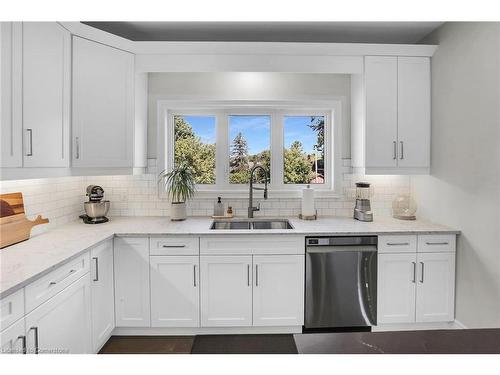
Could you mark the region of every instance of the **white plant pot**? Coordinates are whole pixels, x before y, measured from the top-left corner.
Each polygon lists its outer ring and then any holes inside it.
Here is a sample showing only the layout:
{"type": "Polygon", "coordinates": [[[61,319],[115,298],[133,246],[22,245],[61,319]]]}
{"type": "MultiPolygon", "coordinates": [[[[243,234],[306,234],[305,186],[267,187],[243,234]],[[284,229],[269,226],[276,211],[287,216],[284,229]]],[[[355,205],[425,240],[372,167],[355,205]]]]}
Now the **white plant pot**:
{"type": "Polygon", "coordinates": [[[184,202],[172,202],[171,205],[170,213],[171,221],[179,221],[186,220],[187,216],[186,209],[186,203],[184,202]]]}

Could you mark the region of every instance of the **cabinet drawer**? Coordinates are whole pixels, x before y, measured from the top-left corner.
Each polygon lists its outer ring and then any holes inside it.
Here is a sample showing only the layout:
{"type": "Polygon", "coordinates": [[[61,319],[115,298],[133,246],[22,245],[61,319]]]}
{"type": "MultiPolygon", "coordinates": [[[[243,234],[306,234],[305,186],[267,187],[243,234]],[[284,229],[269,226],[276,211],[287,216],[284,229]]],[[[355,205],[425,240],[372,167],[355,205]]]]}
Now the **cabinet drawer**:
{"type": "Polygon", "coordinates": [[[378,237],[378,253],[407,253],[416,252],[417,248],[417,235],[382,235],[378,237]]]}
{"type": "Polygon", "coordinates": [[[454,252],[456,248],[456,235],[452,234],[432,234],[428,235],[418,235],[418,252],[454,252]]]}
{"type": "Polygon", "coordinates": [[[67,263],[25,287],[26,312],[29,312],[61,291],[89,271],[89,254],[88,252],[67,263]]]}
{"type": "Polygon", "coordinates": [[[150,255],[199,255],[199,237],[185,236],[180,236],[172,235],[174,236],[150,237],[150,255]]]}
{"type": "Polygon", "coordinates": [[[25,313],[24,294],[24,289],[22,289],[4,298],[0,302],[0,331],[5,329],[19,319],[23,317],[25,313]]]}
{"type": "Polygon", "coordinates": [[[248,236],[242,235],[214,235],[200,238],[200,254],[205,255],[227,255],[260,254],[264,255],[268,254],[272,255],[283,254],[305,254],[305,240],[304,236],[290,235],[252,235],[248,236]]]}

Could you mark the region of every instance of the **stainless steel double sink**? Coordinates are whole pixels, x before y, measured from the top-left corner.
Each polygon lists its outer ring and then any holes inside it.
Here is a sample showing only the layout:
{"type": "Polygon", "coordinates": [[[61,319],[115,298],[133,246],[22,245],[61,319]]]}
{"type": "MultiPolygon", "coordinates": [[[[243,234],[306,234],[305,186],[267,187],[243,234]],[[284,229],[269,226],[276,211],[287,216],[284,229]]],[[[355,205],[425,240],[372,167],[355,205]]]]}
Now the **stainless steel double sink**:
{"type": "Polygon", "coordinates": [[[213,222],[210,228],[212,230],[258,230],[265,229],[263,230],[280,229],[293,229],[293,227],[289,221],[285,219],[237,219],[235,220],[217,220],[213,222]]]}

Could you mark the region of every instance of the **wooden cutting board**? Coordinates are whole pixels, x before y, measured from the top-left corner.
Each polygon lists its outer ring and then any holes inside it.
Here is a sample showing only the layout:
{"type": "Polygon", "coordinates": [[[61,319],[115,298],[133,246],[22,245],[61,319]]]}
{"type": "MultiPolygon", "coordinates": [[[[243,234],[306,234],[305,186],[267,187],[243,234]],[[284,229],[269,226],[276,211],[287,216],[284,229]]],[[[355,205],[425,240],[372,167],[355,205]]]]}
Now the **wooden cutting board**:
{"type": "Polygon", "coordinates": [[[0,248],[2,248],[29,239],[32,227],[36,225],[48,223],[50,221],[44,218],[40,215],[33,221],[26,218],[22,193],[18,192],[16,193],[0,194],[0,248]]]}

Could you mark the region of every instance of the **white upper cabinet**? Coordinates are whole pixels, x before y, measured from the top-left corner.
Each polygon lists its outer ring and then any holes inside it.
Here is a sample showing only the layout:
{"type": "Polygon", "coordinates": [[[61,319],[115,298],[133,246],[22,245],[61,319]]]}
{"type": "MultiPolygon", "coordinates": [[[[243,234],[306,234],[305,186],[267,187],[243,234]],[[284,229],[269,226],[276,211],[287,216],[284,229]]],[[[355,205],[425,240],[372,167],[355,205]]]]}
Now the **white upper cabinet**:
{"type": "Polygon", "coordinates": [[[24,144],[24,167],[68,167],[70,162],[70,98],[71,68],[71,37],[68,31],[55,22],[24,22],[22,28],[22,49],[23,53],[22,64],[23,79],[22,92],[22,101],[24,144]]]}
{"type": "Polygon", "coordinates": [[[21,69],[22,65],[22,23],[0,22],[0,167],[22,167],[22,115],[21,110],[22,106],[21,99],[22,73],[21,69]]]}
{"type": "Polygon", "coordinates": [[[352,164],[354,168],[362,168],[366,174],[424,174],[429,172],[430,164],[430,59],[426,57],[365,56],[364,76],[353,75],[351,81],[352,135],[352,164]]]}
{"type": "Polygon", "coordinates": [[[365,62],[366,127],[366,168],[376,168],[385,167],[393,168],[397,166],[396,153],[397,131],[397,57],[366,57],[365,62]]]}
{"type": "Polygon", "coordinates": [[[93,351],[98,352],[108,339],[115,325],[114,306],[114,286],[113,263],[113,240],[109,240],[91,249],[91,286],[92,308],[92,329],[93,351]]]}
{"type": "Polygon", "coordinates": [[[73,115],[72,120],[73,140],[73,167],[133,167],[134,89],[134,55],[130,53],[79,37],[73,36],[73,115]]]}
{"type": "Polygon", "coordinates": [[[430,85],[431,81],[430,72],[430,62],[429,58],[421,57],[398,57],[398,166],[404,168],[430,168],[430,85]]]}

